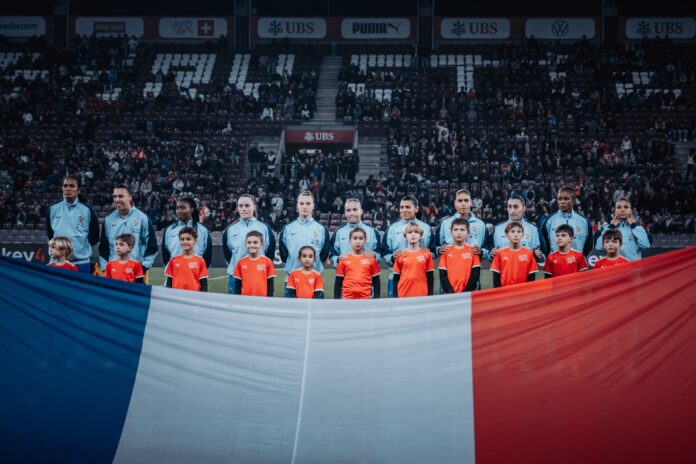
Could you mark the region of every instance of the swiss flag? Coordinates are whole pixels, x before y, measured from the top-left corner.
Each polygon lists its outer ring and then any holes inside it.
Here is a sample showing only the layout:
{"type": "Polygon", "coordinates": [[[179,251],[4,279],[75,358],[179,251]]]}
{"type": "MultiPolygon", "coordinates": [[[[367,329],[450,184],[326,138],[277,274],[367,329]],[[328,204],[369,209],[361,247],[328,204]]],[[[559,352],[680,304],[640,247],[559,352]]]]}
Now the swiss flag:
{"type": "Polygon", "coordinates": [[[198,36],[209,37],[214,36],[214,20],[198,20],[198,36]]]}

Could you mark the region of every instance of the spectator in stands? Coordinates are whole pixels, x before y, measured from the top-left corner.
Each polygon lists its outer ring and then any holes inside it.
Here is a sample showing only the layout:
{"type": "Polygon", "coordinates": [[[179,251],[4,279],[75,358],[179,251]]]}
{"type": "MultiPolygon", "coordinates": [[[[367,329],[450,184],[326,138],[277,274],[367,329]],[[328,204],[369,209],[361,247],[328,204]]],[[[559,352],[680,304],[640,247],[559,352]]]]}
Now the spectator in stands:
{"type": "Polygon", "coordinates": [[[46,236],[49,241],[56,236],[68,237],[72,245],[72,257],[67,257],[77,268],[79,272],[91,273],[91,259],[93,252],[93,248],[99,241],[99,220],[92,208],[88,205],[80,191],[80,181],[75,175],[64,176],[62,185],[63,193],[63,199],[48,208],[46,227],[46,236]]]}

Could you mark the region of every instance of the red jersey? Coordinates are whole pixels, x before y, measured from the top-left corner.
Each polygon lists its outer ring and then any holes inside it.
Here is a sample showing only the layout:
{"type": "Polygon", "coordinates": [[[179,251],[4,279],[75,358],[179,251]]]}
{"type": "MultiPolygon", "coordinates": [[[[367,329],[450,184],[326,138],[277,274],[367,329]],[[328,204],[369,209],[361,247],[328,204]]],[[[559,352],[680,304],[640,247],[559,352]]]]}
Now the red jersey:
{"type": "Polygon", "coordinates": [[[606,257],[602,258],[595,263],[594,269],[598,269],[602,268],[630,262],[630,261],[622,256],[618,256],[618,257],[613,259],[606,257]]]}
{"type": "Polygon", "coordinates": [[[399,274],[400,278],[397,289],[398,293],[398,297],[407,297],[428,296],[427,272],[434,270],[434,264],[431,253],[427,250],[420,249],[416,251],[402,250],[402,256],[394,261],[393,274],[399,274]]]}
{"type": "Polygon", "coordinates": [[[242,289],[241,294],[248,296],[268,296],[268,279],[276,275],[274,266],[272,261],[265,256],[261,255],[255,260],[248,256],[238,261],[233,274],[233,277],[240,280],[242,284],[242,289]]]}
{"type": "Polygon", "coordinates": [[[529,275],[537,271],[538,267],[534,255],[532,251],[524,247],[514,250],[508,247],[500,249],[493,260],[489,270],[500,273],[501,285],[506,286],[526,282],[529,275]]]}
{"type": "Polygon", "coordinates": [[[461,247],[457,247],[453,245],[449,247],[448,251],[440,256],[438,268],[447,270],[448,281],[456,293],[460,293],[465,289],[471,275],[473,268],[480,267],[481,265],[479,256],[473,253],[469,245],[465,245],[461,247]]]}
{"type": "Polygon", "coordinates": [[[140,262],[130,259],[123,264],[119,260],[115,260],[108,262],[104,272],[104,277],[130,282],[134,282],[139,278],[144,278],[144,273],[140,262]]]}
{"type": "Polygon", "coordinates": [[[544,272],[554,277],[580,272],[588,269],[588,264],[583,254],[575,250],[571,249],[569,252],[565,253],[558,251],[551,253],[547,258],[544,268],[544,272]]]}
{"type": "Polygon", "coordinates": [[[165,276],[172,278],[172,288],[189,290],[200,291],[200,280],[204,279],[208,277],[208,272],[204,259],[197,255],[186,257],[182,255],[172,258],[169,262],[165,271],[165,276]]]}
{"type": "Polygon", "coordinates": [[[370,299],[372,296],[372,277],[380,274],[380,268],[374,256],[348,254],[346,258],[340,260],[337,267],[336,276],[343,276],[342,299],[370,299]]]}
{"type": "Polygon", "coordinates": [[[60,265],[54,262],[50,263],[49,262],[49,266],[57,268],[75,272],[79,272],[77,266],[67,261],[64,264],[60,265]]]}
{"type": "Polygon", "coordinates": [[[324,291],[323,284],[323,280],[321,274],[314,270],[307,274],[302,269],[298,269],[291,272],[288,278],[287,284],[287,288],[296,290],[296,298],[313,298],[316,291],[324,291]]]}

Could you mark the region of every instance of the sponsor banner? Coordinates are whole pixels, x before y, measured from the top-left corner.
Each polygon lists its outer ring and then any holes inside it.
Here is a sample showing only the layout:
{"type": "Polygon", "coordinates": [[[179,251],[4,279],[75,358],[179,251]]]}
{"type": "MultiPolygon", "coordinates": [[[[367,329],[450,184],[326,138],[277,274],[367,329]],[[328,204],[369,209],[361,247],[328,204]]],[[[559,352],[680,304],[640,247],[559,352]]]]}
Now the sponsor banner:
{"type": "Polygon", "coordinates": [[[505,18],[443,18],[440,23],[440,32],[443,39],[465,40],[494,39],[506,39],[510,38],[511,32],[511,24],[509,19],[505,18]]]}
{"type": "Polygon", "coordinates": [[[596,24],[594,19],[590,18],[531,18],[526,20],[525,27],[525,36],[529,38],[533,37],[539,39],[583,39],[581,38],[594,39],[596,32],[596,24]]]}
{"type": "Polygon", "coordinates": [[[0,248],[0,256],[10,258],[22,260],[29,262],[48,264],[49,260],[48,247],[47,243],[35,244],[3,244],[0,248]]]}
{"type": "Polygon", "coordinates": [[[285,142],[292,144],[328,144],[333,143],[352,144],[354,139],[354,130],[285,130],[285,142]]]}
{"type": "Polygon", "coordinates": [[[0,16],[0,35],[13,38],[27,38],[35,36],[42,36],[46,35],[46,21],[43,17],[37,16],[0,16]]]}
{"type": "Polygon", "coordinates": [[[104,37],[109,36],[113,37],[122,35],[133,36],[137,38],[142,38],[145,32],[145,27],[143,18],[137,17],[78,17],[75,21],[75,34],[89,36],[93,35],[104,37]]]}
{"type": "Polygon", "coordinates": [[[259,17],[257,23],[257,34],[260,39],[278,39],[282,38],[305,39],[324,39],[327,35],[327,21],[323,18],[305,18],[263,17],[259,17]]]}
{"type": "Polygon", "coordinates": [[[686,17],[684,18],[627,18],[625,24],[625,30],[626,38],[631,39],[658,38],[685,39],[692,39],[696,37],[696,19],[686,17]]]}
{"type": "Polygon", "coordinates": [[[374,39],[401,40],[411,38],[411,22],[409,18],[347,18],[342,20],[341,25],[341,37],[345,39],[374,39]]]}
{"type": "Polygon", "coordinates": [[[159,19],[159,37],[169,39],[201,39],[216,38],[221,36],[228,37],[228,24],[226,18],[202,18],[180,17],[164,17],[159,19]]]}

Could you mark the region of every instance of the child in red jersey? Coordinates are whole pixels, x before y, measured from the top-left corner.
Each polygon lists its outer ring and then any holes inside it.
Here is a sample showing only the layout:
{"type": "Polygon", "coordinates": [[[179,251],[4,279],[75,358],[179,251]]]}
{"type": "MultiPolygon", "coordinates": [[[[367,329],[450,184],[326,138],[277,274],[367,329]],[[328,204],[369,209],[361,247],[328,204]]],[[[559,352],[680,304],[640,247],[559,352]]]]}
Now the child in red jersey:
{"type": "Polygon", "coordinates": [[[292,298],[323,299],[324,297],[323,279],[320,273],[313,269],[313,265],[316,258],[316,254],[315,249],[311,246],[304,246],[299,249],[298,257],[302,267],[291,272],[288,278],[286,286],[287,290],[287,297],[292,298]]]}
{"type": "Polygon", "coordinates": [[[118,258],[107,263],[103,277],[119,280],[144,284],[144,274],[141,263],[136,260],[131,259],[130,254],[135,244],[135,237],[131,234],[122,234],[115,238],[115,252],[118,258]]]}
{"type": "Polygon", "coordinates": [[[235,281],[235,294],[249,296],[273,296],[274,292],[274,285],[275,269],[272,261],[261,253],[264,247],[263,235],[259,231],[252,230],[246,234],[246,244],[248,255],[237,262],[233,274],[235,281]]]}
{"type": "Polygon", "coordinates": [[[560,276],[584,271],[588,269],[587,261],[582,253],[571,248],[571,246],[574,236],[574,232],[573,227],[567,224],[562,224],[555,230],[556,241],[558,246],[558,250],[550,254],[547,258],[544,268],[545,274],[547,278],[560,276]]]}
{"type": "Polygon", "coordinates": [[[442,290],[444,294],[451,293],[469,292],[476,289],[479,281],[481,265],[479,256],[473,252],[471,248],[466,242],[469,232],[469,223],[467,219],[463,218],[458,218],[453,220],[450,227],[454,243],[446,249],[448,250],[441,254],[439,264],[440,281],[442,286],[442,290]]]}
{"type": "Polygon", "coordinates": [[[407,248],[403,250],[401,256],[394,260],[393,275],[394,297],[411,297],[433,295],[434,276],[433,278],[434,264],[433,259],[429,250],[419,248],[419,242],[424,234],[424,230],[415,222],[410,222],[404,227],[403,231],[407,244],[407,248]]]}
{"type": "Polygon", "coordinates": [[[207,281],[208,275],[207,267],[203,258],[195,254],[194,249],[198,236],[196,229],[186,226],[179,231],[179,239],[182,250],[182,254],[171,259],[165,271],[166,281],[166,286],[172,288],[206,292],[208,291],[207,281]]]}
{"type": "Polygon", "coordinates": [[[334,289],[334,299],[361,299],[380,298],[381,284],[380,279],[381,271],[374,255],[366,255],[364,248],[367,238],[366,230],[356,226],[349,234],[349,241],[352,249],[351,253],[340,259],[337,268],[334,289]]]}
{"type": "Polygon", "coordinates": [[[521,240],[524,234],[524,229],[521,223],[512,220],[505,228],[506,236],[509,242],[508,247],[503,248],[498,252],[494,258],[490,268],[493,274],[494,287],[506,286],[535,280],[535,273],[538,268],[535,258],[534,253],[529,249],[522,247],[521,240]]]}
{"type": "Polygon", "coordinates": [[[631,262],[619,254],[622,244],[622,234],[619,230],[611,229],[605,232],[602,238],[604,251],[605,249],[606,256],[596,262],[594,269],[598,269],[624,263],[631,262]]]}
{"type": "Polygon", "coordinates": [[[71,271],[78,272],[78,267],[68,261],[68,257],[72,254],[72,244],[69,238],[60,236],[59,236],[49,240],[49,252],[51,256],[51,260],[49,266],[71,271]]]}

